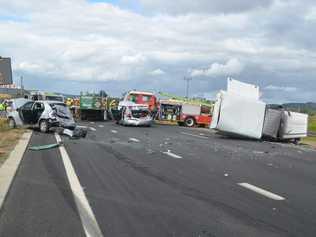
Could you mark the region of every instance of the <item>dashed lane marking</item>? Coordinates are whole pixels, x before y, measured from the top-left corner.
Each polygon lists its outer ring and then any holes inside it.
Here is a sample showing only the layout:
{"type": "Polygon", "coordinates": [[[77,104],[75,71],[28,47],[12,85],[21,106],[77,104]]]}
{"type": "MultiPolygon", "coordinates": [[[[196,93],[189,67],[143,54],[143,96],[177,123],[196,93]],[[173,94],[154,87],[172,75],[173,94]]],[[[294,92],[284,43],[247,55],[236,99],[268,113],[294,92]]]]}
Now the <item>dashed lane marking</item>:
{"type": "MultiPolygon", "coordinates": [[[[68,179],[74,198],[84,230],[87,237],[103,237],[103,235],[90,205],[84,192],[77,175],[75,171],[69,156],[64,146],[60,146],[59,149],[65,169],[68,179]]],[[[61,140],[60,135],[55,134],[56,139],[59,144],[61,140]]]]}
{"type": "Polygon", "coordinates": [[[98,127],[103,128],[104,128],[104,125],[98,125],[98,127]]]}
{"type": "Polygon", "coordinates": [[[140,140],[136,138],[129,138],[129,141],[135,142],[139,143],[137,142],[140,142],[140,140]]]}
{"type": "Polygon", "coordinates": [[[262,195],[268,198],[279,201],[284,200],[285,200],[285,198],[276,194],[275,194],[271,192],[258,187],[250,184],[248,183],[239,183],[237,184],[245,188],[262,195]]]}
{"type": "Polygon", "coordinates": [[[111,132],[115,134],[118,133],[116,130],[111,130],[111,132]]]}
{"type": "Polygon", "coordinates": [[[173,158],[181,159],[182,157],[178,155],[173,153],[168,150],[167,152],[163,152],[163,154],[167,155],[173,158]]]}
{"type": "Polygon", "coordinates": [[[97,130],[93,127],[89,127],[89,128],[91,131],[95,131],[97,130]]]}

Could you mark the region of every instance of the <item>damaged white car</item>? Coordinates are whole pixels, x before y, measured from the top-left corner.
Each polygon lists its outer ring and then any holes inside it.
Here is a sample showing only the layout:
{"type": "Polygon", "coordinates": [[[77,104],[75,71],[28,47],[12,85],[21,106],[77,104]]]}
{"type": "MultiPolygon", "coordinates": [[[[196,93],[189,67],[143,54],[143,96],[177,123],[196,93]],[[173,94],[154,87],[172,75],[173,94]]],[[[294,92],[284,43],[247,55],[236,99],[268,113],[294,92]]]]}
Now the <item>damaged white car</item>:
{"type": "Polygon", "coordinates": [[[22,99],[15,99],[9,101],[9,105],[7,109],[7,117],[9,122],[9,126],[12,128],[19,126],[27,126],[38,127],[41,132],[48,132],[50,128],[55,127],[61,127],[65,128],[74,129],[76,125],[72,115],[66,104],[59,101],[34,101],[22,99]]]}
{"type": "Polygon", "coordinates": [[[153,119],[151,114],[148,108],[148,105],[144,105],[136,104],[132,102],[124,101],[119,104],[119,110],[115,118],[118,124],[129,126],[146,126],[148,127],[152,125],[153,119]]]}

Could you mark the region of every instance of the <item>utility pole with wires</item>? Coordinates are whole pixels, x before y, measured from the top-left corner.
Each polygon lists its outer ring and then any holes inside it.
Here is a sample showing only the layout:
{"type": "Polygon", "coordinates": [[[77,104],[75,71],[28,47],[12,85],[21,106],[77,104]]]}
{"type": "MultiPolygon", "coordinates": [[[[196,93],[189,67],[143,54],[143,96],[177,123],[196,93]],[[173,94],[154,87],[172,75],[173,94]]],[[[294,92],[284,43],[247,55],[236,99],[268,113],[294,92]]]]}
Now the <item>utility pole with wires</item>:
{"type": "Polygon", "coordinates": [[[20,90],[21,96],[24,96],[24,89],[23,76],[20,76],[20,90]]]}
{"type": "Polygon", "coordinates": [[[185,82],[186,80],[186,98],[189,98],[189,84],[192,79],[192,77],[186,77],[185,75],[184,80],[185,82]]]}

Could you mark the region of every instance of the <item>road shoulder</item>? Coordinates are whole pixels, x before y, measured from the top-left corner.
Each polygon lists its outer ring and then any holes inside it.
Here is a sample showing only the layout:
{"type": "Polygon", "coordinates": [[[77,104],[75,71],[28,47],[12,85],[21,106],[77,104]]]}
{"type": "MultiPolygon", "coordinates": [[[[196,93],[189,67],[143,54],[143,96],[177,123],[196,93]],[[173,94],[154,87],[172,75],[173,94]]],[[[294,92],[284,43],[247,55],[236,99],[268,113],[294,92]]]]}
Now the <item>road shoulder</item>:
{"type": "Polygon", "coordinates": [[[14,178],[17,170],[22,159],[25,151],[30,140],[32,133],[33,132],[27,132],[22,135],[22,136],[18,143],[10,154],[8,158],[5,162],[0,168],[0,209],[1,209],[9,189],[14,178]]]}

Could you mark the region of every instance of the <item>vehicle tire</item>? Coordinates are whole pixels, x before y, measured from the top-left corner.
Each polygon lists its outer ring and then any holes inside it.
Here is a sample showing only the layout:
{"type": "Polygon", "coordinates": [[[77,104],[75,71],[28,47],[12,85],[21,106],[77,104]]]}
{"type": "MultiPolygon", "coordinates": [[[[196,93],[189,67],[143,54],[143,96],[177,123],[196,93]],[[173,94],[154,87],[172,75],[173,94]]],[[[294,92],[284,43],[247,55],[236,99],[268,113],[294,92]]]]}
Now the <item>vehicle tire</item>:
{"type": "Polygon", "coordinates": [[[295,145],[299,145],[299,144],[301,140],[300,138],[295,138],[293,141],[293,142],[295,145]]]}
{"type": "Polygon", "coordinates": [[[9,118],[8,122],[9,128],[13,129],[16,128],[16,123],[14,119],[13,118],[9,118]]]}
{"type": "Polygon", "coordinates": [[[41,120],[39,124],[40,131],[44,133],[47,133],[49,129],[49,126],[47,121],[45,120],[41,120]]]}
{"type": "Polygon", "coordinates": [[[184,122],[177,122],[179,126],[184,126],[184,122]]]}
{"type": "Polygon", "coordinates": [[[186,127],[191,127],[195,126],[195,119],[192,117],[187,117],[184,122],[186,127]]]}

